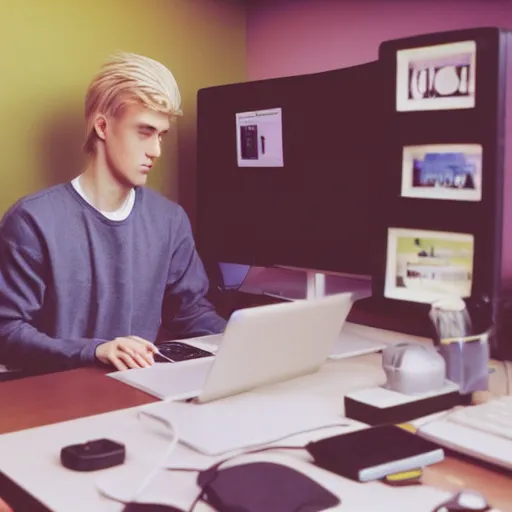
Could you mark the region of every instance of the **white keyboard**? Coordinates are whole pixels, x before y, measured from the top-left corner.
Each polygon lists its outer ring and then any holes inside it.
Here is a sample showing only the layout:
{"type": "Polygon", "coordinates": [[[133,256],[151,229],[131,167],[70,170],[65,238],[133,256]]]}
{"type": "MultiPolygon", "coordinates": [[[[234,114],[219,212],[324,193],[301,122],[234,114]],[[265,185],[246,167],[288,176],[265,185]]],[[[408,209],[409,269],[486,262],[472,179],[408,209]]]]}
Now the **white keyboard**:
{"type": "Polygon", "coordinates": [[[453,450],[508,469],[512,471],[512,397],[503,397],[486,403],[459,409],[419,427],[419,434],[423,437],[453,450]]]}
{"type": "Polygon", "coordinates": [[[512,441],[512,396],[507,396],[485,403],[474,406],[468,407],[455,411],[447,416],[447,421],[453,422],[475,429],[502,437],[512,441]]]}

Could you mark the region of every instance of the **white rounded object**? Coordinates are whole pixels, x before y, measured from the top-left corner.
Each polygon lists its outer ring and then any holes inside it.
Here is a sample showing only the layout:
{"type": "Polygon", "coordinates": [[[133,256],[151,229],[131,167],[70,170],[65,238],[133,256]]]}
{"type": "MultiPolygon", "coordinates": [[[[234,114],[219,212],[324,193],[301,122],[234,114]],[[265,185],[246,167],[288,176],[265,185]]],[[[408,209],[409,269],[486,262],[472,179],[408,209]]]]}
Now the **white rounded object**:
{"type": "Polygon", "coordinates": [[[459,506],[466,509],[478,511],[479,510],[484,510],[488,506],[485,497],[479,492],[467,489],[460,492],[457,501],[459,506]]]}
{"type": "Polygon", "coordinates": [[[435,88],[438,93],[443,96],[452,95],[458,90],[460,85],[460,81],[455,66],[446,66],[437,71],[435,78],[435,88]]]}
{"type": "Polygon", "coordinates": [[[387,376],[386,388],[407,395],[419,395],[437,391],[444,387],[446,374],[446,364],[444,358],[432,347],[416,343],[405,343],[386,347],[383,352],[383,368],[387,376]]]}

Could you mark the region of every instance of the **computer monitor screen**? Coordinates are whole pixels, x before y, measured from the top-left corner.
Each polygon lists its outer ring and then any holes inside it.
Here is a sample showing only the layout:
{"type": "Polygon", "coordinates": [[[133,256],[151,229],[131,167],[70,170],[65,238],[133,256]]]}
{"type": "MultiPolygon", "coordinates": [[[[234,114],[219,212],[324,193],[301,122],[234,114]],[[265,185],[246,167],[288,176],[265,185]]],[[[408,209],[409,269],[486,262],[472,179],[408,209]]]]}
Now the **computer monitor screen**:
{"type": "Polygon", "coordinates": [[[198,96],[198,152],[197,243],[202,257],[211,261],[241,263],[263,266],[279,265],[361,275],[371,275],[372,241],[372,177],[376,172],[374,144],[379,104],[378,67],[373,63],[320,73],[212,87],[200,90],[198,96]]]}

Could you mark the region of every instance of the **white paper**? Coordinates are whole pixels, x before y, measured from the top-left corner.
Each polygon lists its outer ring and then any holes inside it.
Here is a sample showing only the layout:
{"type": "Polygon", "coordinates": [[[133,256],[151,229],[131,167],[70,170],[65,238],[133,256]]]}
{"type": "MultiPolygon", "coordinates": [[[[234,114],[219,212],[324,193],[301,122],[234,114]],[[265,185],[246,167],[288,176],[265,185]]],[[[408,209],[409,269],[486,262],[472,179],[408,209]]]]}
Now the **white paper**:
{"type": "Polygon", "coordinates": [[[283,150],[282,108],[274,108],[272,109],[263,110],[252,112],[236,113],[236,127],[237,159],[239,167],[284,167],[283,150]]]}

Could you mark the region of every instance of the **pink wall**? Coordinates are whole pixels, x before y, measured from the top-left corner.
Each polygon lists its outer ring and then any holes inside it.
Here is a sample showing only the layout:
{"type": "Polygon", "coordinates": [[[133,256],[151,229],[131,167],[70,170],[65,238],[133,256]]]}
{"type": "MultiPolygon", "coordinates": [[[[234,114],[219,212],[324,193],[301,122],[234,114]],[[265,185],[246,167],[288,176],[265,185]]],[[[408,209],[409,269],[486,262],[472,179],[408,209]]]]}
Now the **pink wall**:
{"type": "Polygon", "coordinates": [[[379,45],[382,41],[425,33],[481,26],[495,26],[512,29],[512,0],[506,0],[327,0],[257,0],[249,2],[247,30],[247,79],[251,80],[324,71],[359,64],[377,59],[379,45]]]}
{"type": "MultiPolygon", "coordinates": [[[[512,0],[362,0],[256,0],[249,3],[247,30],[247,80],[254,80],[318,72],[355,65],[376,60],[380,43],[387,40],[427,33],[475,27],[490,26],[512,29],[512,0]]],[[[507,148],[506,168],[503,259],[502,275],[512,281],[512,54],[509,68],[506,148],[507,148]]]]}

